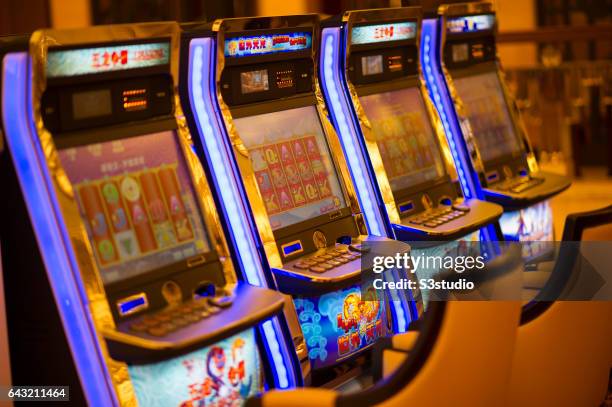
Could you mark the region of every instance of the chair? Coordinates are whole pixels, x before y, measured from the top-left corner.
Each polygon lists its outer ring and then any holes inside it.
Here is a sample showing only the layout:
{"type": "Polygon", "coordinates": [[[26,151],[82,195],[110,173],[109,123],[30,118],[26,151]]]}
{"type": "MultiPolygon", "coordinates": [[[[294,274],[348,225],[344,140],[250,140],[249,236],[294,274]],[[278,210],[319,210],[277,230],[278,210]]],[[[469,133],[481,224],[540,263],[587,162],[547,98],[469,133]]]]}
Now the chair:
{"type": "MultiPolygon", "coordinates": [[[[571,298],[571,289],[576,287],[576,273],[581,247],[577,242],[587,237],[586,231],[596,227],[600,233],[603,225],[612,226],[612,205],[599,210],[569,215],[566,220],[563,235],[563,242],[551,277],[533,302],[523,310],[515,352],[508,401],[509,406],[599,406],[605,398],[612,359],[612,301],[551,301],[552,298],[571,298]]],[[[612,240],[609,234],[605,236],[612,240]]]]}
{"type": "MultiPolygon", "coordinates": [[[[373,405],[390,406],[422,405],[483,406],[498,405],[506,394],[515,338],[521,307],[520,301],[430,301],[416,340],[410,331],[405,337],[415,339],[408,357],[405,352],[390,349],[383,351],[383,357],[399,361],[397,368],[366,390],[348,394],[340,394],[332,390],[309,388],[286,391],[271,391],[247,401],[247,406],[253,407],[296,406],[369,406],[373,405]]],[[[514,274],[516,290],[510,296],[517,298],[520,292],[520,276],[523,266],[519,248],[515,247],[488,264],[486,270],[479,271],[481,277],[488,276],[498,281],[514,274]]]]}

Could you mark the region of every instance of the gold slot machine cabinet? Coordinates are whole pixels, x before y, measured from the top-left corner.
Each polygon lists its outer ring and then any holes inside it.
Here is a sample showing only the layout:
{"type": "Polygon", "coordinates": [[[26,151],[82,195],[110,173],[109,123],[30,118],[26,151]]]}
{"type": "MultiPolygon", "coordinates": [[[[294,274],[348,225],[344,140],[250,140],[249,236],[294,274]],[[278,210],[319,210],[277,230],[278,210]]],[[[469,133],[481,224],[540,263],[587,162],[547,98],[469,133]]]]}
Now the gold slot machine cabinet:
{"type": "Polygon", "coordinates": [[[7,308],[15,384],[44,385],[51,383],[70,386],[70,398],[74,403],[96,405],[166,405],[239,402],[269,386],[276,387],[275,376],[291,383],[291,360],[283,357],[290,354],[279,329],[285,297],[274,291],[245,283],[242,269],[234,267],[203,170],[193,151],[176,92],[180,30],[176,22],[92,27],[80,30],[41,30],[34,33],[22,49],[12,49],[3,56],[2,118],[6,146],[2,159],[12,175],[6,191],[13,205],[13,222],[3,222],[3,235],[27,250],[3,251],[5,289],[12,294],[7,308]]]}
{"type": "Polygon", "coordinates": [[[548,257],[552,252],[552,244],[540,243],[554,241],[552,213],[548,199],[570,187],[570,180],[564,176],[539,170],[534,152],[519,115],[519,111],[509,94],[496,50],[496,35],[497,25],[495,11],[490,3],[460,3],[441,5],[438,9],[436,18],[425,20],[422,47],[426,60],[424,64],[431,73],[427,77],[428,88],[433,98],[437,98],[437,108],[449,119],[449,138],[453,138],[471,161],[478,177],[478,186],[487,200],[504,206],[504,214],[499,221],[505,240],[536,243],[522,246],[526,260],[534,260],[548,257]]]}
{"type": "Polygon", "coordinates": [[[367,379],[353,379],[367,376],[372,346],[377,339],[393,331],[404,331],[416,314],[413,298],[390,299],[375,290],[362,289],[363,260],[375,242],[393,245],[394,253],[408,253],[409,246],[387,238],[383,229],[369,234],[339,141],[329,120],[316,77],[318,24],[317,15],[299,15],[217,20],[210,24],[184,24],[180,90],[188,123],[193,134],[197,150],[205,165],[224,215],[226,228],[238,247],[244,235],[255,234],[259,252],[246,255],[262,259],[266,263],[270,284],[293,298],[293,336],[306,384],[340,387],[347,385],[368,386],[367,379]]]}

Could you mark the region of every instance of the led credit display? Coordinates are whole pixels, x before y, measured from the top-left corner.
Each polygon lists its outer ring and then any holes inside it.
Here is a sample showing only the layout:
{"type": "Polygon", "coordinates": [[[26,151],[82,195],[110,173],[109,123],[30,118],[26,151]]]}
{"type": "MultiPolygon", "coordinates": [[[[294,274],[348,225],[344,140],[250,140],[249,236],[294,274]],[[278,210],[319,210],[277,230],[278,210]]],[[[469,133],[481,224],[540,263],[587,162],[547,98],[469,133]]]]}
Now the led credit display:
{"type": "Polygon", "coordinates": [[[292,32],[294,33],[271,34],[266,34],[254,36],[242,36],[225,40],[224,48],[226,57],[241,57],[262,55],[285,52],[294,52],[309,49],[312,43],[312,34],[309,32],[292,32]]]}
{"type": "Polygon", "coordinates": [[[467,16],[448,19],[446,25],[448,33],[464,33],[490,30],[494,27],[495,17],[493,14],[483,14],[479,15],[467,16]]]}
{"type": "Polygon", "coordinates": [[[361,26],[353,27],[351,31],[351,44],[356,45],[392,41],[407,40],[415,37],[416,33],[416,22],[403,22],[399,23],[383,24],[361,26]]]}
{"type": "Polygon", "coordinates": [[[69,50],[50,50],[47,57],[46,73],[48,78],[53,78],[74,76],[149,67],[169,64],[170,50],[169,42],[156,43],[110,46],[69,50]]]}

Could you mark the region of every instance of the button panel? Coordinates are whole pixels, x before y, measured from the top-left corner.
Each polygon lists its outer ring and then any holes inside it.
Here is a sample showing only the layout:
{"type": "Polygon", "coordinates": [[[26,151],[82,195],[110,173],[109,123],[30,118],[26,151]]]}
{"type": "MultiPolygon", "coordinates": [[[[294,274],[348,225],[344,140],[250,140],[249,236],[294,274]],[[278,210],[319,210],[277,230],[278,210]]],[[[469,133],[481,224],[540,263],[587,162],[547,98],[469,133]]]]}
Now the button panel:
{"type": "Polygon", "coordinates": [[[133,332],[142,333],[157,337],[163,337],[177,330],[198,322],[203,319],[218,313],[224,308],[230,307],[233,301],[233,297],[229,296],[219,297],[195,299],[191,301],[180,304],[180,305],[149,314],[135,320],[128,325],[133,332]]]}
{"type": "Polygon", "coordinates": [[[506,180],[502,183],[495,186],[495,190],[496,189],[503,191],[509,191],[515,193],[521,193],[537,185],[541,184],[544,180],[540,178],[519,177],[506,180]]]}
{"type": "Polygon", "coordinates": [[[337,247],[329,248],[324,251],[314,255],[306,257],[293,264],[293,267],[300,270],[308,270],[317,273],[323,273],[341,265],[348,263],[361,257],[361,253],[349,250],[347,246],[339,246],[337,247]]]}
{"type": "Polygon", "coordinates": [[[439,207],[422,212],[407,219],[408,222],[415,225],[422,225],[426,227],[433,228],[437,227],[458,218],[463,216],[469,212],[469,207],[462,205],[450,207],[447,206],[439,207]]]}

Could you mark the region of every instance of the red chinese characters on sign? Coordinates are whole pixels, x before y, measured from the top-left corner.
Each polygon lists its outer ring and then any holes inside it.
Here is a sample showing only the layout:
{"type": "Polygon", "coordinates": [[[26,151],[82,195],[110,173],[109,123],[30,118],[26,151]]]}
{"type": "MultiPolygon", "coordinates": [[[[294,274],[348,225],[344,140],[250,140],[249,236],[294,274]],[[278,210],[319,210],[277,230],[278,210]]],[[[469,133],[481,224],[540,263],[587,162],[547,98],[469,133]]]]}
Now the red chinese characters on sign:
{"type": "Polygon", "coordinates": [[[111,52],[105,52],[101,53],[95,52],[92,55],[92,68],[100,68],[111,67],[119,65],[128,65],[128,50],[123,50],[118,52],[115,51],[111,52]]]}
{"type": "Polygon", "coordinates": [[[164,49],[159,48],[157,49],[147,49],[135,50],[131,55],[127,49],[118,51],[94,52],[91,54],[92,58],[91,67],[97,69],[110,68],[118,66],[125,66],[131,63],[159,60],[161,61],[165,56],[164,49]]]}
{"type": "Polygon", "coordinates": [[[328,178],[329,175],[324,165],[318,145],[313,135],[289,141],[261,146],[250,151],[251,159],[254,163],[256,179],[269,215],[286,211],[332,196],[328,178]]]}
{"type": "Polygon", "coordinates": [[[385,41],[397,39],[397,40],[404,39],[412,37],[414,33],[414,28],[411,26],[403,24],[397,26],[395,25],[384,25],[375,27],[373,39],[377,41],[385,41]]]}
{"type": "Polygon", "coordinates": [[[267,40],[263,37],[261,38],[248,39],[244,40],[242,39],[238,41],[238,48],[240,51],[256,49],[265,49],[267,44],[267,40]]]}
{"type": "Polygon", "coordinates": [[[378,27],[375,29],[374,38],[379,39],[392,39],[394,34],[394,26],[393,25],[389,26],[378,27]]]}
{"type": "MultiPolygon", "coordinates": [[[[240,39],[238,42],[238,51],[252,50],[265,49],[269,44],[267,39],[263,37],[259,38],[240,39]]],[[[271,44],[272,46],[276,46],[280,44],[287,44],[290,46],[307,45],[307,38],[303,36],[297,37],[290,37],[286,35],[272,37],[271,44]]]]}
{"type": "Polygon", "coordinates": [[[272,41],[273,45],[288,43],[290,46],[301,45],[306,45],[307,41],[306,37],[302,36],[295,37],[291,37],[284,35],[280,35],[282,36],[277,36],[273,37],[272,41]]]}
{"type": "Polygon", "coordinates": [[[307,39],[304,37],[297,37],[295,38],[291,38],[290,41],[290,45],[294,46],[295,45],[307,45],[307,39]]]}
{"type": "Polygon", "coordinates": [[[165,57],[164,50],[160,48],[161,49],[148,49],[138,50],[134,51],[132,57],[132,61],[137,62],[155,60],[161,60],[165,57]]]}
{"type": "Polygon", "coordinates": [[[284,43],[288,43],[289,41],[289,36],[274,36],[272,42],[273,42],[273,46],[279,44],[284,43]]]}

